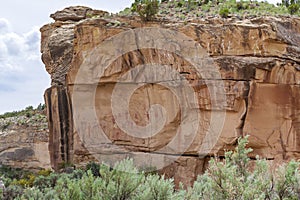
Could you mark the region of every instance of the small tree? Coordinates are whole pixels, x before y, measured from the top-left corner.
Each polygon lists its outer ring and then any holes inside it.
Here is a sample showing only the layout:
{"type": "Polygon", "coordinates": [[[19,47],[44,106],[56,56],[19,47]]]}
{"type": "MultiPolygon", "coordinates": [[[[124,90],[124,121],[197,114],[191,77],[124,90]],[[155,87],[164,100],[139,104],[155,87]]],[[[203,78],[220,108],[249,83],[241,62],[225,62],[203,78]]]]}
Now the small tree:
{"type": "Polygon", "coordinates": [[[300,7],[300,5],[298,4],[290,4],[292,5],[288,6],[289,13],[292,15],[298,12],[300,7]]]}
{"type": "Polygon", "coordinates": [[[292,15],[298,12],[300,8],[300,1],[298,0],[282,0],[282,5],[283,5],[288,8],[290,14],[292,15]]]}
{"type": "Polygon", "coordinates": [[[135,1],[132,5],[132,12],[137,12],[142,19],[142,20],[147,21],[153,20],[154,16],[158,13],[159,7],[159,1],[157,0],[135,0],[135,1]]]}
{"type": "Polygon", "coordinates": [[[227,18],[229,14],[230,13],[228,8],[221,8],[219,12],[219,15],[223,18],[227,18]]]}

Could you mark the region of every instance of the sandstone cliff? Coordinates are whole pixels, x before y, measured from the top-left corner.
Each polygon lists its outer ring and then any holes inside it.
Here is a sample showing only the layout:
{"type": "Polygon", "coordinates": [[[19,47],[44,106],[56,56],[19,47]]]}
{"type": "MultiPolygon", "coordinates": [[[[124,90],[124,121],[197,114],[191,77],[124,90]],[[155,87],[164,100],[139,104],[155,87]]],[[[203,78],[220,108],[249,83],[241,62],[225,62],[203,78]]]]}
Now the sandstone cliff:
{"type": "Polygon", "coordinates": [[[145,23],[134,17],[110,17],[107,13],[84,7],[72,7],[51,15],[55,22],[41,27],[42,37],[41,51],[43,61],[52,79],[52,85],[45,93],[45,99],[48,109],[50,137],[50,154],[52,167],[57,168],[60,162],[70,162],[81,165],[91,160],[110,162],[129,156],[133,157],[139,165],[151,164],[169,176],[174,177],[176,182],[181,181],[188,185],[204,170],[209,157],[215,155],[222,156],[225,149],[232,149],[236,144],[237,138],[244,135],[249,135],[250,145],[254,150],[251,156],[259,155],[264,158],[278,162],[292,158],[300,159],[300,19],[289,17],[262,17],[241,19],[197,18],[185,22],[159,20],[145,23]],[[159,109],[153,105],[159,105],[164,109],[159,109]]]}

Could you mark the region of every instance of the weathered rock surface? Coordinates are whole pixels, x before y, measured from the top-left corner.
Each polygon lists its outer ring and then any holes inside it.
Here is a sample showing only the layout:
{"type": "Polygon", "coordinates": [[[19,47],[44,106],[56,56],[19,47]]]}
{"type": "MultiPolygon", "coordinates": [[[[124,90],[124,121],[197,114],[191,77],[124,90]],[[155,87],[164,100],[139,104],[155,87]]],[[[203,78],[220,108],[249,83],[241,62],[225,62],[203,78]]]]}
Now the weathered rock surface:
{"type": "Polygon", "coordinates": [[[52,79],[52,87],[46,91],[45,96],[48,111],[50,135],[51,165],[56,169],[61,162],[72,162],[79,166],[91,160],[111,162],[115,159],[131,156],[140,164],[152,164],[160,168],[161,172],[174,177],[176,182],[181,181],[188,185],[204,170],[208,160],[207,156],[218,155],[222,156],[225,149],[232,149],[236,144],[237,138],[244,135],[249,135],[250,145],[254,150],[252,157],[256,155],[278,162],[293,158],[300,158],[300,24],[300,18],[280,17],[265,17],[241,20],[237,19],[200,19],[185,23],[180,23],[173,21],[157,21],[145,23],[136,18],[87,18],[85,13],[88,8],[81,9],[79,14],[72,7],[59,12],[53,17],[56,21],[41,28],[42,36],[42,59],[52,79]],[[184,55],[193,56],[196,48],[187,45],[190,41],[202,46],[197,51],[202,61],[201,73],[184,55]],[[160,104],[165,110],[159,111],[150,106],[160,104]],[[145,31],[145,38],[141,37],[135,30],[145,31]],[[146,33],[150,30],[158,34],[153,37],[146,33]],[[170,36],[166,30],[175,31],[170,36]],[[173,91],[179,91],[179,95],[175,95],[173,91]],[[158,63],[158,67],[150,66],[158,63]],[[192,96],[187,92],[192,90],[192,96]],[[118,40],[121,34],[123,39],[118,40]]]}
{"type": "Polygon", "coordinates": [[[94,10],[88,7],[82,6],[75,6],[71,7],[68,7],[62,10],[63,11],[58,11],[55,13],[50,15],[50,17],[54,19],[56,21],[69,21],[67,20],[74,21],[79,21],[83,19],[94,17],[103,17],[106,15],[108,15],[108,12],[99,10],[94,10]]]}
{"type": "Polygon", "coordinates": [[[36,114],[30,117],[24,116],[12,117],[4,119],[0,119],[0,164],[7,165],[11,166],[15,168],[20,168],[30,170],[48,169],[51,168],[50,164],[50,160],[48,146],[49,142],[48,136],[49,132],[47,126],[47,121],[45,115],[40,114],[36,114]]]}

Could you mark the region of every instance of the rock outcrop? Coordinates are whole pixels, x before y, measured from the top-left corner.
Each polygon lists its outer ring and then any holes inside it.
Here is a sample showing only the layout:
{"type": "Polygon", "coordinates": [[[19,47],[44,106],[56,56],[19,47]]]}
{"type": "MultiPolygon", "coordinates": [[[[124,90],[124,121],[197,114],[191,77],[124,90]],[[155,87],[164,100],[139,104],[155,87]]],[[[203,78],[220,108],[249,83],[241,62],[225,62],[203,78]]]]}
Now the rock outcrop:
{"type": "Polygon", "coordinates": [[[42,36],[41,52],[43,61],[52,79],[52,86],[45,93],[49,121],[51,164],[56,170],[61,162],[71,162],[79,166],[91,160],[110,162],[127,157],[133,157],[138,165],[152,165],[167,175],[175,178],[175,182],[182,181],[188,186],[205,168],[211,155],[223,156],[224,150],[234,148],[240,136],[249,135],[249,146],[254,150],[250,156],[254,158],[257,154],[269,160],[281,161],[300,158],[300,19],[288,17],[259,17],[240,20],[236,18],[225,19],[217,18],[194,19],[187,22],[163,21],[142,22],[136,17],[103,17],[103,12],[83,7],[72,7],[56,13],[52,16],[56,21],[41,28],[42,36]],[[87,16],[87,12],[94,13],[93,17],[87,16]]]}
{"type": "Polygon", "coordinates": [[[23,115],[14,117],[4,118],[0,119],[0,165],[6,165],[11,166],[15,168],[20,168],[29,170],[50,169],[50,160],[48,146],[48,137],[49,133],[47,125],[47,120],[45,114],[39,114],[37,113],[32,116],[27,116],[23,115]]]}

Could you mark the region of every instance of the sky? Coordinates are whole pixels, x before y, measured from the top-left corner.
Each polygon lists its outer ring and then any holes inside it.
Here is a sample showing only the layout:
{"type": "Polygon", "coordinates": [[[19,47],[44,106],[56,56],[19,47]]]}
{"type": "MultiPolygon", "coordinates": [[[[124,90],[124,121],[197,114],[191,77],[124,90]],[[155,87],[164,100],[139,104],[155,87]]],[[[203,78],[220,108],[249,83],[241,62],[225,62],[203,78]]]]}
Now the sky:
{"type": "MultiPolygon", "coordinates": [[[[0,7],[0,114],[6,112],[24,109],[26,107],[31,105],[35,107],[40,103],[44,103],[43,95],[45,90],[50,87],[50,76],[46,71],[44,65],[41,61],[40,46],[40,34],[39,29],[45,24],[53,22],[49,15],[66,7],[73,5],[82,5],[97,9],[104,10],[115,13],[131,5],[134,0],[1,0],[0,7]]],[[[270,3],[275,3],[279,0],[269,0],[270,3]]]]}
{"type": "Polygon", "coordinates": [[[53,21],[49,16],[53,13],[66,7],[73,5],[82,5],[97,9],[104,10],[115,13],[125,8],[130,6],[133,0],[7,0],[9,1],[1,0],[0,7],[0,114],[6,112],[24,109],[26,107],[31,105],[35,107],[40,103],[44,103],[43,95],[45,90],[50,87],[50,76],[46,71],[44,65],[41,60],[40,47],[40,34],[39,29],[44,25],[53,21]]]}

